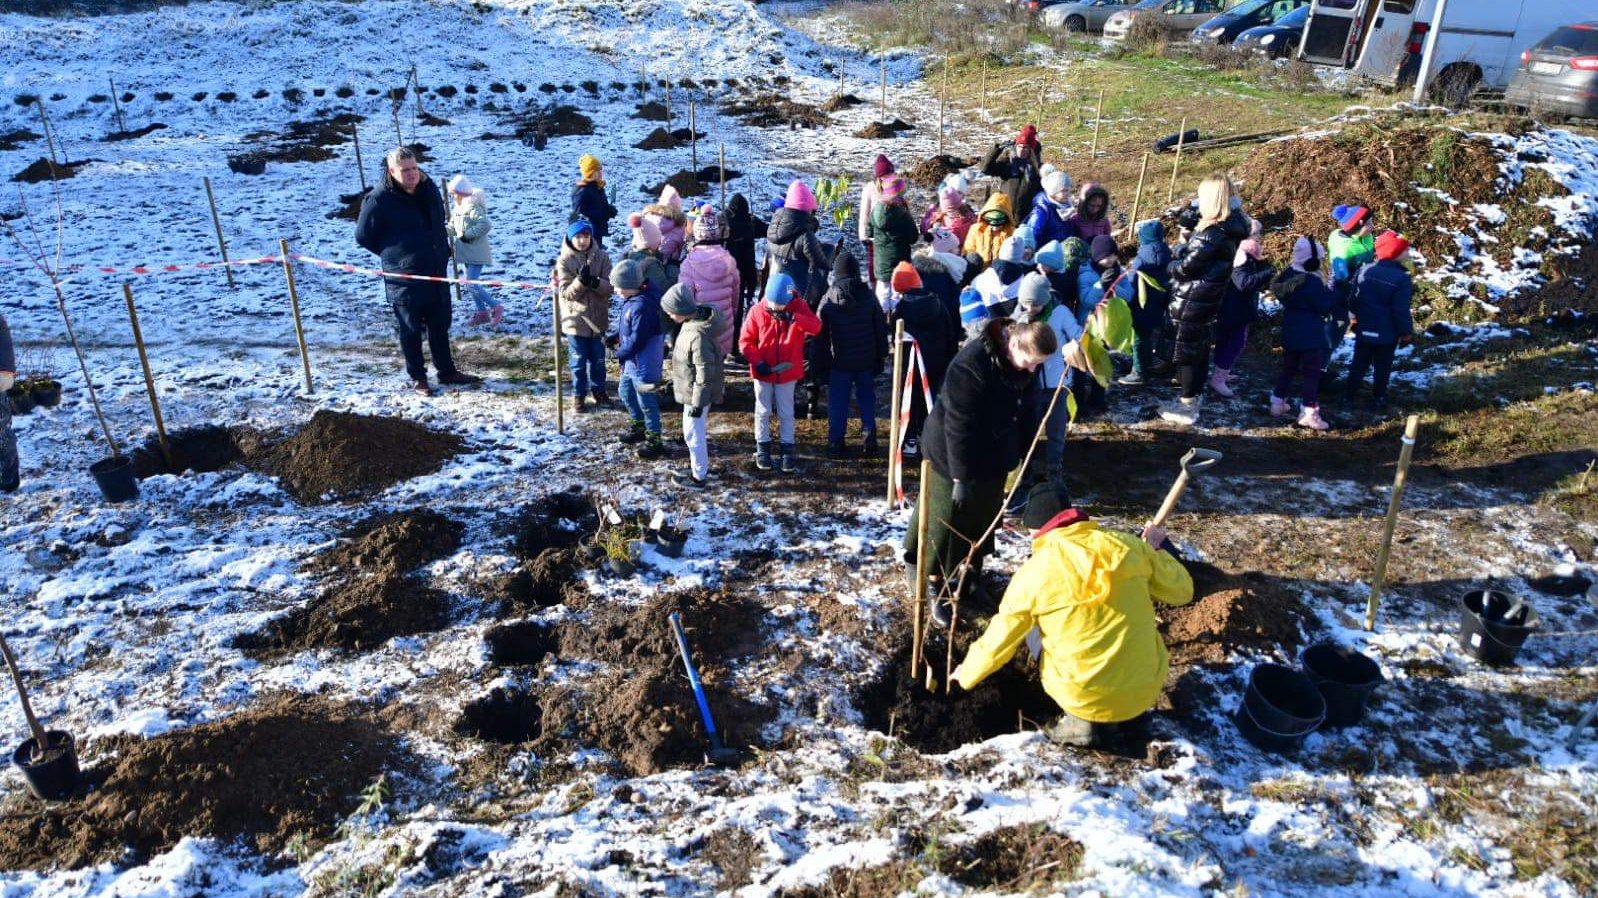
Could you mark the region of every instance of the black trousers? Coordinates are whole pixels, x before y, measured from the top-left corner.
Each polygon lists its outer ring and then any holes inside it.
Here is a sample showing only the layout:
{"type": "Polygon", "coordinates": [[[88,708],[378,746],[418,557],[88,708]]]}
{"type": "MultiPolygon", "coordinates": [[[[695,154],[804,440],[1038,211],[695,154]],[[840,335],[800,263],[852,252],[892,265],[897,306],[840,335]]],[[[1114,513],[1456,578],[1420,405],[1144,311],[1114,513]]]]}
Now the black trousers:
{"type": "Polygon", "coordinates": [[[423,356],[422,345],[425,336],[434,366],[440,376],[446,376],[455,372],[448,336],[452,313],[452,302],[447,290],[439,290],[433,297],[420,300],[413,299],[392,303],[396,324],[396,330],[408,376],[414,381],[425,381],[427,377],[426,363],[423,356]]]}
{"type": "Polygon", "coordinates": [[[1374,369],[1372,393],[1373,397],[1379,401],[1385,399],[1393,361],[1396,350],[1396,344],[1376,344],[1357,339],[1347,379],[1348,386],[1346,395],[1350,397],[1359,389],[1367,369],[1374,369]]]}

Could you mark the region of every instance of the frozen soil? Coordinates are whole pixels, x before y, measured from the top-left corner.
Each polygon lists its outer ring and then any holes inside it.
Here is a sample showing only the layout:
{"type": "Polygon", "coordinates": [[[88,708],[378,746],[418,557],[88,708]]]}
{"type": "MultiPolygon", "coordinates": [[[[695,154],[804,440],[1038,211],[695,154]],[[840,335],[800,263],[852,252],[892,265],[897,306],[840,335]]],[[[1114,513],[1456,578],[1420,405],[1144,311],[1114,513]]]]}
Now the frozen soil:
{"type": "Polygon", "coordinates": [[[396,418],[324,410],[316,412],[308,423],[291,437],[264,446],[251,463],[280,478],[286,490],[301,501],[312,503],[375,493],[396,483],[436,471],[460,450],[463,441],[457,435],[433,431],[412,421],[396,418]]]}

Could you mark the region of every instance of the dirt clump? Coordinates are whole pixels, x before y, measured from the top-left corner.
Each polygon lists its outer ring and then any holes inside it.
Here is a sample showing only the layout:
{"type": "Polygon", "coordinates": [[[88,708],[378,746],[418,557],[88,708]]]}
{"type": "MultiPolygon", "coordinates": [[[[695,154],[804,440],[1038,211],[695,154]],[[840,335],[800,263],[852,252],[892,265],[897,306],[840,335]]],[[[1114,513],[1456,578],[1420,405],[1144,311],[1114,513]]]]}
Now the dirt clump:
{"type": "MultiPolygon", "coordinates": [[[[911,675],[909,642],[892,655],[880,677],[857,691],[853,702],[869,727],[895,736],[911,746],[925,752],[939,754],[1000,735],[1018,732],[1025,723],[1035,727],[1047,724],[1061,713],[1058,707],[1043,690],[1036,666],[1024,650],[971,693],[957,687],[947,695],[941,682],[946,650],[940,636],[933,634],[923,651],[939,679],[932,691],[927,691],[923,680],[911,675]]],[[[954,660],[959,664],[967,646],[958,642],[954,660]]],[[[975,638],[972,628],[964,628],[964,644],[975,638]]]]}
{"type": "Polygon", "coordinates": [[[158,435],[152,435],[145,443],[132,451],[136,475],[141,479],[160,474],[180,474],[191,471],[199,473],[214,472],[244,459],[244,452],[240,444],[242,437],[246,443],[255,433],[254,428],[214,425],[204,425],[168,433],[168,447],[170,456],[162,451],[158,435]]]}
{"type": "Polygon", "coordinates": [[[903,133],[915,130],[915,126],[896,118],[891,122],[871,122],[853,134],[855,138],[873,139],[889,139],[898,137],[903,133]]]}
{"type": "Polygon", "coordinates": [[[0,133],[0,151],[9,152],[19,149],[22,143],[29,142],[41,139],[41,135],[24,128],[0,133]]]}
{"type": "Polygon", "coordinates": [[[42,183],[74,177],[81,168],[94,160],[69,161],[59,165],[46,158],[40,158],[12,177],[12,182],[31,183],[42,183]]]}
{"type": "Polygon", "coordinates": [[[292,437],[268,447],[247,462],[279,478],[285,491],[302,502],[315,503],[374,494],[397,483],[435,472],[462,449],[463,440],[456,435],[434,431],[420,424],[398,418],[364,415],[323,409],[316,412],[308,424],[292,437]]]}
{"type": "Polygon", "coordinates": [[[524,561],[514,570],[497,578],[488,587],[487,593],[498,598],[504,613],[522,613],[562,604],[580,608],[588,597],[586,585],[575,576],[582,564],[576,548],[580,540],[598,528],[598,516],[592,500],[579,488],[575,487],[551,493],[518,511],[509,532],[513,552],[524,561]]]}
{"type": "Polygon", "coordinates": [[[911,167],[905,174],[906,179],[916,185],[934,189],[946,176],[963,171],[973,165],[973,161],[944,154],[931,157],[911,167]]]}
{"type": "Polygon", "coordinates": [[[404,574],[459,549],[462,526],[434,510],[417,509],[403,512],[379,514],[357,524],[344,534],[342,543],[320,554],[310,565],[311,569],[336,573],[351,571],[404,574]]]}
{"type": "Polygon", "coordinates": [[[331,648],[354,652],[375,650],[392,638],[417,635],[442,629],[449,624],[449,601],[446,595],[413,578],[393,575],[376,575],[356,578],[332,586],[306,605],[268,623],[263,629],[236,637],[232,646],[255,658],[270,658],[305,650],[331,648]]]}
{"type": "Polygon", "coordinates": [[[102,760],[85,771],[85,794],[70,803],[46,805],[15,794],[0,817],[0,869],[75,869],[106,862],[126,863],[128,851],[138,863],[190,836],[243,841],[252,851],[279,853],[297,838],[308,838],[312,849],[333,837],[339,821],[357,808],[361,793],[385,772],[411,767],[396,737],[357,711],[320,700],[294,697],[223,720],[144,739],[123,736],[93,747],[102,760]]]}
{"type": "Polygon", "coordinates": [[[647,121],[670,121],[669,109],[663,104],[655,101],[648,101],[638,105],[631,117],[635,119],[647,121]]]}
{"type": "Polygon", "coordinates": [[[1221,664],[1235,651],[1269,652],[1284,651],[1291,657],[1304,638],[1301,628],[1314,627],[1314,618],[1295,593],[1262,574],[1252,572],[1236,575],[1204,563],[1188,563],[1195,584],[1194,601],[1182,607],[1156,606],[1162,620],[1162,631],[1174,669],[1197,664],[1221,664]]]}
{"type": "Polygon", "coordinates": [[[718,891],[733,891],[753,882],[754,871],[759,868],[763,860],[763,854],[759,842],[746,829],[736,826],[726,826],[712,832],[705,839],[698,853],[698,859],[715,867],[719,875],[718,891]]]}
{"type": "Polygon", "coordinates": [[[577,550],[570,548],[554,548],[541,551],[536,558],[497,578],[487,586],[486,593],[498,600],[503,613],[510,614],[539,610],[562,604],[579,609],[586,605],[589,595],[586,585],[577,576],[582,560],[577,550]]]}
{"type": "Polygon", "coordinates": [[[681,146],[687,141],[679,140],[673,132],[667,130],[663,127],[656,127],[649,135],[634,145],[636,149],[646,150],[673,149],[681,146]]]}
{"type": "Polygon", "coordinates": [[[834,113],[863,104],[865,101],[850,92],[831,97],[821,105],[820,109],[827,113],[834,113]]]}
{"type": "Polygon", "coordinates": [[[118,142],[136,139],[169,127],[163,123],[153,123],[142,128],[131,130],[112,132],[103,139],[107,142],[118,142]]]}
{"type": "Polygon", "coordinates": [[[521,111],[512,113],[502,118],[502,123],[512,128],[513,135],[527,145],[539,146],[549,138],[567,136],[585,136],[594,134],[594,124],[592,119],[578,111],[576,107],[552,102],[542,105],[530,104],[521,111]]]}
{"type": "Polygon", "coordinates": [[[366,196],[370,193],[370,188],[359,192],[347,194],[340,194],[340,207],[326,214],[325,218],[349,221],[358,221],[359,213],[366,196]]]}
{"type": "Polygon", "coordinates": [[[259,131],[246,136],[246,141],[264,144],[262,149],[252,155],[264,162],[318,162],[334,159],[337,155],[331,148],[351,143],[354,126],[364,120],[364,116],[346,112],[327,118],[302,121],[292,121],[280,131],[259,131]]]}
{"type": "Polygon", "coordinates": [[[745,124],[755,127],[820,128],[831,124],[830,116],[814,105],[796,102],[783,95],[774,93],[765,93],[731,101],[723,106],[723,112],[739,119],[745,124]]]}
{"type": "Polygon", "coordinates": [[[763,645],[764,609],[756,602],[726,590],[716,591],[700,589],[658,594],[641,608],[606,604],[580,620],[565,621],[560,626],[560,650],[563,657],[583,657],[631,666],[670,662],[678,657],[678,647],[666,617],[673,612],[680,614],[698,665],[710,667],[753,653],[763,645]]]}
{"type": "MultiPolygon", "coordinates": [[[[719,184],[722,176],[721,171],[717,166],[706,166],[697,171],[685,169],[681,170],[659,183],[642,188],[642,192],[648,196],[658,196],[668,185],[674,187],[681,196],[701,196],[711,193],[719,184]]],[[[725,172],[725,180],[730,181],[741,176],[742,172],[729,168],[725,172]]]]}

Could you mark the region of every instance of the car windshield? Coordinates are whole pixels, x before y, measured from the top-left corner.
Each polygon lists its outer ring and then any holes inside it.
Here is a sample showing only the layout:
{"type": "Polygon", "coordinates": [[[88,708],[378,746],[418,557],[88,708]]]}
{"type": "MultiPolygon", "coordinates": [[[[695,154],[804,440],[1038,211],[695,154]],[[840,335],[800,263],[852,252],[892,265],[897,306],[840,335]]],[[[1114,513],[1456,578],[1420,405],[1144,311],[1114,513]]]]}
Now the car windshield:
{"type": "Polygon", "coordinates": [[[1566,26],[1558,29],[1538,44],[1536,49],[1551,54],[1590,55],[1598,54],[1598,28],[1587,26],[1566,26]]]}
{"type": "Polygon", "coordinates": [[[1295,9],[1276,20],[1275,25],[1293,28],[1302,27],[1307,20],[1311,11],[1309,6],[1303,6],[1295,9]]]}
{"type": "Polygon", "coordinates": [[[1226,14],[1237,16],[1245,16],[1250,15],[1271,4],[1275,0],[1245,0],[1232,6],[1226,10],[1226,14]]]}

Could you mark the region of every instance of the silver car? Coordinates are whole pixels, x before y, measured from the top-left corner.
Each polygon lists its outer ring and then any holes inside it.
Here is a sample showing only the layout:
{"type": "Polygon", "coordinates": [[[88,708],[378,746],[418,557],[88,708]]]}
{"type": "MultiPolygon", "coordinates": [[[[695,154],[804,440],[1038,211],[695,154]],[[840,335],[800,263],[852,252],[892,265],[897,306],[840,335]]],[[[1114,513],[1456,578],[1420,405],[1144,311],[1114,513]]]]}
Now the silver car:
{"type": "Polygon", "coordinates": [[[1139,0],[1076,0],[1076,2],[1057,3],[1046,7],[1042,14],[1043,23],[1048,26],[1074,32],[1100,31],[1111,16],[1134,5],[1139,0]]]}
{"type": "Polygon", "coordinates": [[[1104,26],[1104,38],[1118,42],[1126,39],[1136,15],[1151,15],[1162,23],[1172,39],[1177,40],[1185,38],[1200,26],[1222,12],[1227,4],[1225,0],[1144,0],[1134,6],[1112,14],[1104,26]]]}

